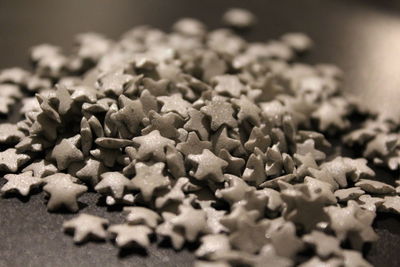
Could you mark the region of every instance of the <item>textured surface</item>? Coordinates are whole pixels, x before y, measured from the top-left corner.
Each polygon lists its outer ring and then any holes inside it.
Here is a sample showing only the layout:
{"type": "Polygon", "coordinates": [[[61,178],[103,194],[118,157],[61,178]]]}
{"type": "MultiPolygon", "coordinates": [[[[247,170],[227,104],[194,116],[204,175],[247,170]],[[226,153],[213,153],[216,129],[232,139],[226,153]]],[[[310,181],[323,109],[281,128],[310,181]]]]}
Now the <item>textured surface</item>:
{"type": "MultiPolygon", "coordinates": [[[[400,94],[395,86],[399,83],[399,77],[394,70],[398,69],[398,57],[396,48],[400,37],[400,20],[394,16],[397,9],[388,1],[384,1],[379,7],[357,1],[339,1],[325,2],[320,4],[316,1],[270,1],[249,1],[246,7],[255,12],[259,19],[259,25],[247,36],[252,40],[263,40],[275,37],[287,31],[306,31],[315,41],[316,47],[305,60],[312,62],[326,61],[337,64],[345,70],[345,85],[348,92],[358,94],[367,106],[396,113],[399,108],[395,103],[400,94]]],[[[238,1],[198,1],[189,4],[185,1],[118,1],[118,5],[109,1],[72,1],[66,2],[42,1],[40,5],[28,2],[0,1],[0,47],[0,68],[17,65],[26,66],[25,58],[29,47],[44,42],[53,43],[68,48],[72,45],[70,41],[75,34],[84,31],[96,31],[115,37],[133,26],[146,23],[167,30],[177,18],[184,16],[193,16],[205,21],[209,27],[219,26],[220,15],[227,7],[244,5],[238,1]]],[[[47,214],[42,195],[34,195],[28,204],[16,199],[1,199],[0,204],[0,266],[10,265],[15,266],[27,265],[34,266],[83,266],[99,264],[106,266],[120,265],[169,266],[187,266],[193,257],[186,249],[178,253],[171,250],[152,247],[146,256],[121,252],[118,258],[118,250],[107,244],[88,244],[83,247],[76,247],[69,238],[62,233],[62,222],[73,215],[47,214]]],[[[399,266],[400,260],[397,251],[400,244],[400,222],[393,216],[381,216],[377,220],[376,225],[380,240],[367,251],[367,258],[376,265],[385,266],[399,266]]],[[[82,211],[106,217],[113,223],[122,222],[119,213],[106,213],[106,206],[100,205],[90,205],[82,211]]],[[[97,203],[92,195],[84,195],[80,201],[87,203],[97,203]]],[[[389,180],[394,174],[377,172],[377,176],[389,180]]]]}

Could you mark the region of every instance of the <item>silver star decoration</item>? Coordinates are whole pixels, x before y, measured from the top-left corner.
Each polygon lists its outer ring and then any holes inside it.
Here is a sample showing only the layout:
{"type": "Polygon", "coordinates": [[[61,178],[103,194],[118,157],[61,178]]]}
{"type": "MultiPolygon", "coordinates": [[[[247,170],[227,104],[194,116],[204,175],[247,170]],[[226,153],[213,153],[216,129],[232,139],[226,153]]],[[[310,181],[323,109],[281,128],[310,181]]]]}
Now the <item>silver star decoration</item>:
{"type": "Polygon", "coordinates": [[[63,223],[63,227],[64,231],[69,232],[75,233],[73,239],[75,243],[82,243],[90,239],[98,240],[102,240],[106,239],[107,235],[107,230],[106,232],[105,227],[109,224],[108,220],[100,217],[88,214],[82,213],[76,217],[63,223]]]}
{"type": "Polygon", "coordinates": [[[25,154],[19,154],[15,148],[10,148],[6,150],[1,152],[0,153],[0,171],[9,172],[16,172],[20,166],[30,160],[30,156],[29,156],[25,154]]]}
{"type": "Polygon", "coordinates": [[[142,196],[145,201],[150,201],[153,196],[155,190],[168,187],[170,184],[168,177],[163,175],[163,171],[165,166],[165,164],[161,162],[156,163],[150,166],[140,162],[135,165],[136,171],[136,175],[131,181],[132,188],[140,190],[142,196]]]}
{"type": "Polygon", "coordinates": [[[118,247],[122,248],[126,248],[131,247],[137,245],[143,248],[148,248],[150,245],[149,235],[153,232],[149,227],[142,225],[136,225],[120,224],[115,225],[111,225],[108,229],[108,233],[109,232],[115,235],[115,242],[118,247]]]}
{"type": "MultiPolygon", "coordinates": [[[[87,191],[87,186],[81,185],[74,183],[70,180],[66,179],[57,179],[57,174],[53,174],[54,179],[49,179],[47,183],[43,188],[44,191],[50,195],[47,205],[48,211],[55,211],[63,207],[67,209],[72,212],[77,212],[79,209],[77,198],[87,191]]],[[[50,178],[50,176],[46,178],[50,178]]]]}
{"type": "Polygon", "coordinates": [[[33,176],[32,170],[27,172],[24,172],[20,174],[8,174],[3,177],[7,180],[7,183],[1,188],[1,192],[4,193],[18,192],[21,196],[28,196],[30,192],[33,188],[38,187],[44,183],[44,182],[41,178],[33,176]]]}

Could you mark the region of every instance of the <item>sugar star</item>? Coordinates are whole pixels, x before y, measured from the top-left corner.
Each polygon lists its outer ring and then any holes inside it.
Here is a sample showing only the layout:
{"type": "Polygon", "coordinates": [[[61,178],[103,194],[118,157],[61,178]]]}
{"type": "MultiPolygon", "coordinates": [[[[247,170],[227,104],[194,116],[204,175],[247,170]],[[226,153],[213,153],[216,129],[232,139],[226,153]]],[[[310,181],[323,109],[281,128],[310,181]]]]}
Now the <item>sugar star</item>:
{"type": "Polygon", "coordinates": [[[1,193],[18,192],[20,195],[24,196],[28,196],[32,188],[42,185],[45,181],[38,177],[34,177],[32,171],[27,171],[29,172],[24,172],[20,174],[8,174],[3,177],[7,180],[7,182],[1,189],[1,193]]]}
{"type": "Polygon", "coordinates": [[[90,239],[100,240],[104,240],[107,236],[107,231],[103,228],[110,223],[108,220],[100,217],[82,213],[76,217],[63,223],[63,228],[66,232],[70,231],[74,232],[74,239],[73,237],[75,243],[82,243],[90,239]]]}

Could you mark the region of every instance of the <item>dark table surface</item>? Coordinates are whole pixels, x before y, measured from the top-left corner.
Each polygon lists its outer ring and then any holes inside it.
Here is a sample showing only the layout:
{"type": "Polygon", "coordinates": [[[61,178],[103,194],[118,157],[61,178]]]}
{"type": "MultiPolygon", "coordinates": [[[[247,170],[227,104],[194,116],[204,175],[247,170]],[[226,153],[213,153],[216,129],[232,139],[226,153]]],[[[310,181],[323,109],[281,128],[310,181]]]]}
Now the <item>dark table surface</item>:
{"type": "MultiPolygon", "coordinates": [[[[112,1],[108,0],[30,1],[0,0],[0,68],[16,66],[28,67],[27,60],[28,50],[31,46],[46,42],[62,46],[67,49],[71,49],[74,35],[81,32],[94,31],[116,38],[125,31],[136,25],[147,24],[168,30],[174,21],[183,16],[196,17],[205,22],[211,29],[220,26],[220,16],[227,7],[245,7],[254,12],[260,20],[257,27],[247,35],[248,39],[261,41],[275,38],[288,31],[303,31],[310,35],[316,43],[315,48],[305,59],[309,63],[326,62],[337,64],[345,71],[344,88],[347,94],[356,95],[364,106],[398,118],[400,114],[400,63],[400,2],[383,0],[379,1],[368,0],[350,1],[287,0],[273,1],[225,1],[206,0],[198,1],[176,0],[151,0],[141,1],[124,0],[112,1]]],[[[0,266],[161,266],[189,266],[193,259],[189,248],[177,253],[167,248],[151,247],[147,256],[121,252],[108,243],[89,243],[79,247],[74,245],[70,237],[62,233],[61,226],[63,221],[74,215],[47,213],[43,193],[31,197],[30,201],[26,202],[13,198],[0,200],[0,266]]],[[[379,215],[374,225],[380,237],[379,241],[365,250],[366,258],[376,266],[400,266],[400,223],[398,217],[391,215],[379,215]]],[[[81,200],[88,205],[82,211],[107,217],[113,222],[120,222],[122,218],[119,212],[108,212],[105,206],[97,205],[97,198],[92,194],[86,194],[81,200]]],[[[391,173],[378,169],[378,177],[387,180],[398,178],[398,173],[391,173]]]]}

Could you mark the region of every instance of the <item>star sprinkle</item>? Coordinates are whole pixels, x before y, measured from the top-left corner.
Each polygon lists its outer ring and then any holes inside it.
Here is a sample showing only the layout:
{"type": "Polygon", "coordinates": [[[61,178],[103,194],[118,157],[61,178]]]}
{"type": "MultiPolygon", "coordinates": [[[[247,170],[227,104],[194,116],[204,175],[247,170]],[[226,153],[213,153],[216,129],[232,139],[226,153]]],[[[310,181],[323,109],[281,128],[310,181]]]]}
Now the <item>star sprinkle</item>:
{"type": "Polygon", "coordinates": [[[145,135],[153,131],[154,130],[158,130],[162,136],[168,138],[173,139],[177,138],[179,134],[178,135],[177,127],[181,124],[180,122],[182,121],[180,117],[175,113],[171,112],[164,114],[161,115],[156,112],[152,110],[148,113],[148,115],[150,124],[145,128],[142,130],[142,134],[145,135]]]}
{"type": "Polygon", "coordinates": [[[143,109],[143,107],[140,100],[132,100],[121,94],[118,99],[119,104],[120,108],[117,112],[111,115],[111,119],[120,124],[128,129],[131,134],[135,134],[138,132],[140,124],[141,124],[143,119],[145,115],[143,109]]]}
{"type": "Polygon", "coordinates": [[[231,75],[221,75],[213,78],[212,80],[215,85],[215,91],[223,95],[227,95],[229,96],[238,98],[245,89],[244,85],[242,84],[237,76],[231,75]]]}
{"type": "Polygon", "coordinates": [[[252,125],[259,126],[260,122],[260,116],[261,110],[254,102],[250,101],[247,97],[242,95],[239,99],[233,99],[231,100],[234,106],[238,108],[239,108],[238,117],[240,123],[242,123],[246,121],[250,122],[252,125]]]}
{"type": "Polygon", "coordinates": [[[105,166],[110,168],[114,166],[117,158],[119,157],[121,153],[119,150],[113,149],[107,149],[101,148],[99,149],[91,150],[90,153],[94,158],[100,161],[102,161],[105,166]]]}
{"type": "Polygon", "coordinates": [[[355,249],[360,248],[363,242],[371,242],[377,239],[377,236],[371,227],[372,221],[375,215],[369,211],[365,210],[361,210],[357,203],[351,200],[350,200],[345,208],[330,206],[325,209],[329,216],[330,220],[330,226],[334,231],[339,240],[344,240],[347,236],[355,249]]]}
{"type": "Polygon", "coordinates": [[[256,147],[260,149],[262,151],[266,151],[269,146],[270,146],[271,142],[271,140],[269,136],[264,130],[264,128],[260,127],[254,127],[251,132],[249,137],[247,141],[244,145],[247,151],[252,152],[253,152],[256,147]]]}
{"type": "Polygon", "coordinates": [[[76,217],[63,223],[63,227],[64,231],[69,232],[73,232],[74,236],[73,239],[75,243],[82,243],[86,241],[91,239],[98,240],[102,240],[106,239],[107,235],[107,231],[105,230],[105,226],[109,225],[109,220],[96,216],[88,214],[82,213],[76,217]]]}
{"type": "Polygon", "coordinates": [[[351,187],[353,188],[340,189],[335,191],[334,193],[336,197],[337,199],[338,197],[339,202],[345,202],[349,200],[353,200],[358,199],[361,195],[365,194],[365,191],[362,190],[358,187],[351,187]]]}
{"type": "Polygon", "coordinates": [[[346,163],[343,157],[336,157],[336,158],[328,162],[326,162],[321,165],[321,169],[328,172],[337,184],[341,187],[347,187],[347,177],[355,172],[355,168],[352,166],[346,163]]]}
{"type": "Polygon", "coordinates": [[[230,235],[229,239],[233,247],[249,253],[257,253],[264,245],[268,243],[268,239],[265,235],[266,229],[266,225],[245,220],[240,220],[238,223],[238,227],[236,231],[230,235]]]}
{"type": "Polygon", "coordinates": [[[250,183],[254,183],[257,186],[261,185],[266,179],[266,175],[265,173],[263,156],[259,153],[254,153],[252,154],[251,154],[246,164],[246,167],[242,175],[244,180],[250,183]]]}
{"type": "Polygon", "coordinates": [[[20,141],[24,136],[24,134],[19,130],[17,125],[15,124],[7,123],[4,123],[0,124],[0,143],[10,144],[14,144],[20,141]]]}
{"type": "Polygon", "coordinates": [[[123,92],[126,84],[127,84],[131,81],[133,77],[132,76],[128,74],[124,74],[120,71],[119,71],[112,73],[108,73],[103,76],[99,78],[98,82],[99,90],[107,94],[114,94],[117,96],[121,95],[123,92]]]}
{"type": "Polygon", "coordinates": [[[215,131],[222,125],[226,125],[232,128],[238,127],[237,126],[237,121],[233,118],[234,110],[231,104],[222,100],[218,99],[213,99],[212,101],[208,102],[206,106],[203,107],[199,110],[202,112],[211,119],[211,128],[214,132],[215,131]]]}
{"type": "Polygon", "coordinates": [[[281,191],[281,196],[287,207],[284,212],[284,218],[285,218],[294,222],[300,224],[304,227],[306,231],[312,230],[319,222],[328,222],[328,216],[324,209],[324,202],[322,201],[323,195],[316,195],[312,196],[307,194],[307,190],[303,185],[298,187],[298,189],[294,188],[288,188],[281,191]]]}
{"type": "Polygon", "coordinates": [[[383,200],[383,203],[379,206],[379,210],[387,212],[391,212],[396,214],[400,214],[400,197],[398,196],[385,196],[383,200]]]}
{"type": "Polygon", "coordinates": [[[280,256],[288,258],[293,258],[297,253],[303,249],[303,241],[296,236],[296,228],[294,224],[290,222],[285,222],[271,232],[267,230],[267,236],[270,238],[271,242],[275,249],[276,253],[280,256]]]}
{"type": "Polygon", "coordinates": [[[185,198],[185,193],[184,195],[183,188],[189,183],[189,179],[185,177],[182,177],[178,179],[169,192],[164,195],[157,198],[155,203],[157,208],[159,208],[159,209],[172,202],[178,203],[182,203],[182,202],[185,198]]]}
{"type": "Polygon", "coordinates": [[[218,210],[211,206],[211,204],[215,202],[213,201],[198,201],[201,208],[206,212],[207,218],[207,232],[211,233],[212,234],[218,234],[222,232],[226,232],[227,228],[220,223],[220,219],[226,214],[226,211],[222,210],[218,210]]]}
{"type": "Polygon", "coordinates": [[[56,166],[45,160],[38,160],[30,164],[21,171],[23,172],[32,171],[34,176],[37,177],[44,177],[57,173],[58,170],[57,170],[56,166]]]}
{"type": "Polygon", "coordinates": [[[44,182],[41,178],[33,176],[32,170],[27,172],[24,172],[20,174],[8,174],[3,177],[7,180],[7,181],[5,185],[0,190],[3,194],[8,193],[16,192],[22,196],[28,196],[30,192],[33,188],[38,187],[44,183],[44,182]]]}
{"type": "MultiPolygon", "coordinates": [[[[53,180],[48,180],[47,184],[43,188],[43,190],[50,195],[47,205],[48,211],[55,211],[63,207],[72,212],[77,212],[79,209],[77,198],[87,191],[87,187],[85,186],[74,183],[70,180],[64,179],[51,179],[53,180]]],[[[56,176],[57,174],[52,175],[56,176]]],[[[50,178],[51,176],[46,177],[50,178]]]]}
{"type": "Polygon", "coordinates": [[[180,94],[173,94],[175,95],[167,96],[161,96],[157,97],[157,101],[158,99],[163,105],[161,108],[161,112],[175,112],[185,118],[188,116],[188,110],[191,106],[191,104],[185,100],[184,100],[180,94]]]}
{"type": "Polygon", "coordinates": [[[50,157],[54,159],[57,163],[57,167],[59,170],[63,170],[67,168],[71,163],[83,160],[83,154],[76,146],[77,141],[73,138],[68,138],[70,139],[61,139],[55,146],[51,153],[50,157]]]}
{"type": "Polygon", "coordinates": [[[173,247],[178,250],[182,248],[185,242],[185,238],[183,234],[184,233],[179,232],[174,229],[174,225],[171,221],[178,216],[173,213],[167,212],[163,212],[162,215],[164,222],[159,225],[156,230],[157,234],[166,238],[169,238],[171,242],[173,247]]]}
{"type": "Polygon", "coordinates": [[[226,126],[221,126],[218,130],[213,136],[212,134],[211,140],[213,148],[214,153],[219,154],[222,148],[230,152],[237,148],[241,145],[241,142],[228,136],[228,131],[226,126]]]}
{"type": "Polygon", "coordinates": [[[222,169],[226,167],[228,164],[227,162],[219,158],[208,149],[204,149],[202,153],[197,155],[190,154],[187,158],[192,163],[197,165],[196,171],[191,171],[190,174],[194,177],[199,180],[209,179],[216,182],[223,182],[225,179],[223,175],[222,169]]]}
{"type": "Polygon", "coordinates": [[[179,178],[185,176],[186,176],[186,171],[184,163],[184,159],[182,155],[175,147],[169,146],[166,149],[166,164],[169,171],[171,175],[175,178],[179,178]]]}
{"type": "Polygon", "coordinates": [[[206,213],[202,210],[198,209],[194,209],[194,208],[188,205],[183,205],[183,204],[179,206],[179,213],[177,217],[175,217],[170,220],[174,227],[178,229],[183,229],[186,240],[191,242],[195,240],[198,235],[205,232],[207,224],[206,219],[206,213]]]}
{"type": "Polygon", "coordinates": [[[248,10],[241,8],[229,8],[224,14],[222,19],[224,23],[232,27],[239,28],[248,28],[252,26],[256,23],[256,19],[254,15],[248,10]]]}
{"type": "Polygon", "coordinates": [[[116,245],[120,248],[128,248],[134,246],[138,246],[144,248],[148,248],[150,245],[149,235],[153,232],[149,227],[142,225],[135,225],[119,224],[112,225],[108,228],[108,232],[109,232],[115,235],[115,241],[116,245]]]}
{"type": "Polygon", "coordinates": [[[175,141],[161,136],[159,130],[154,130],[148,134],[140,137],[136,137],[132,139],[134,143],[139,145],[138,154],[137,153],[138,159],[145,160],[150,158],[154,158],[156,160],[160,161],[164,161],[166,156],[164,151],[167,146],[175,146],[175,141]]]}
{"type": "Polygon", "coordinates": [[[132,225],[141,224],[145,225],[153,229],[157,227],[158,223],[161,221],[161,217],[155,212],[149,209],[142,207],[124,207],[124,212],[126,212],[127,213],[126,218],[127,222],[132,225]]]}
{"type": "Polygon", "coordinates": [[[128,190],[133,188],[133,187],[130,180],[120,173],[118,172],[107,172],[100,175],[101,179],[101,181],[93,188],[98,192],[104,194],[109,195],[116,199],[122,199],[128,190]]]}
{"type": "Polygon", "coordinates": [[[162,172],[163,172],[165,165],[162,161],[152,165],[148,165],[139,162],[135,165],[136,171],[136,176],[131,180],[131,184],[134,189],[138,189],[141,193],[144,200],[148,202],[153,196],[154,191],[158,189],[165,188],[170,185],[170,181],[169,181],[168,177],[164,176],[162,172]]]}
{"type": "Polygon", "coordinates": [[[150,93],[154,96],[164,96],[168,94],[167,89],[170,82],[169,80],[163,79],[157,81],[146,77],[147,78],[143,78],[143,84],[145,88],[149,90],[150,93]]]}
{"type": "Polygon", "coordinates": [[[234,175],[240,175],[243,171],[245,163],[245,160],[239,157],[235,157],[230,154],[226,149],[221,149],[218,156],[222,159],[228,163],[228,165],[225,170],[226,173],[230,173],[234,175]]]}
{"type": "Polygon", "coordinates": [[[350,124],[349,121],[344,118],[345,114],[346,116],[346,111],[342,111],[339,107],[335,102],[336,101],[332,101],[328,102],[324,102],[312,115],[312,117],[318,119],[319,123],[319,129],[322,131],[326,131],[332,127],[336,129],[340,129],[342,130],[348,128],[350,124]]]}
{"type": "Polygon", "coordinates": [[[228,237],[225,235],[220,234],[216,234],[214,235],[206,235],[201,238],[201,246],[196,250],[195,255],[198,257],[212,258],[214,254],[219,254],[217,253],[228,251],[231,249],[230,243],[228,237]]]}
{"type": "Polygon", "coordinates": [[[384,201],[384,199],[375,197],[371,197],[370,195],[363,195],[358,198],[358,202],[360,207],[371,211],[374,212],[381,206],[384,201]]]}
{"type": "Polygon", "coordinates": [[[385,183],[377,181],[364,179],[361,179],[354,185],[359,187],[368,193],[377,194],[392,194],[396,191],[394,187],[385,183]]]}
{"type": "Polygon", "coordinates": [[[17,153],[17,149],[11,148],[7,149],[7,150],[0,152],[0,171],[9,172],[17,172],[18,168],[30,160],[30,156],[23,154],[21,154],[17,153]]]}
{"type": "Polygon", "coordinates": [[[316,231],[312,231],[310,234],[303,236],[303,240],[314,247],[317,254],[319,256],[323,258],[327,258],[331,255],[337,255],[337,256],[341,255],[340,241],[334,237],[323,233],[323,232],[316,231]]]}
{"type": "Polygon", "coordinates": [[[226,174],[225,176],[227,181],[223,184],[225,188],[216,190],[215,195],[219,198],[221,198],[230,203],[231,205],[244,199],[245,194],[249,187],[245,181],[237,176],[226,174]]]}
{"type": "Polygon", "coordinates": [[[324,160],[326,156],[325,153],[324,153],[320,151],[315,148],[315,141],[311,139],[309,139],[307,140],[301,144],[298,144],[297,147],[297,153],[301,155],[305,155],[310,152],[316,161],[324,160]]]}
{"type": "Polygon", "coordinates": [[[209,132],[209,130],[206,121],[205,115],[201,112],[195,109],[191,108],[188,111],[189,120],[185,123],[183,127],[188,131],[195,131],[199,136],[202,140],[208,140],[209,132]]]}
{"type": "Polygon", "coordinates": [[[200,154],[202,153],[204,149],[210,150],[211,148],[211,143],[207,141],[202,141],[200,140],[195,132],[190,132],[188,135],[187,140],[184,142],[179,143],[176,148],[184,155],[187,157],[189,155],[195,155],[200,154]]]}
{"type": "Polygon", "coordinates": [[[94,186],[99,183],[100,175],[108,171],[108,169],[104,166],[102,162],[99,161],[92,158],[88,158],[86,161],[84,166],[76,172],[76,176],[81,180],[86,183],[92,186],[94,186]]]}

